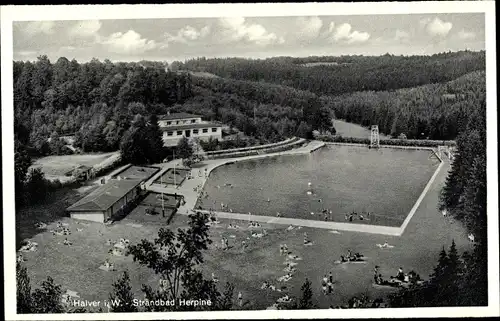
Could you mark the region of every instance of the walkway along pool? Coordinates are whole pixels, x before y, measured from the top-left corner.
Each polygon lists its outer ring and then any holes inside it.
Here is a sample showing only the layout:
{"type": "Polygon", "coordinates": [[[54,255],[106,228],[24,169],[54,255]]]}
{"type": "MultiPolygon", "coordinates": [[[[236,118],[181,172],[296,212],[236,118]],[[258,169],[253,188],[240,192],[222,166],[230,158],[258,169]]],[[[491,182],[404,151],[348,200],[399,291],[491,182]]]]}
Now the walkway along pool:
{"type": "Polygon", "coordinates": [[[386,148],[375,150],[364,147],[330,145],[307,155],[292,155],[284,157],[271,157],[260,159],[243,161],[219,167],[211,172],[203,190],[209,195],[199,199],[197,205],[207,209],[256,215],[277,216],[277,212],[282,217],[324,221],[325,217],[323,210],[331,211],[332,215],[327,215],[328,221],[345,222],[345,214],[355,213],[370,212],[369,221],[365,213],[362,222],[355,214],[352,223],[400,227],[440,163],[431,150],[409,150],[386,148]]]}

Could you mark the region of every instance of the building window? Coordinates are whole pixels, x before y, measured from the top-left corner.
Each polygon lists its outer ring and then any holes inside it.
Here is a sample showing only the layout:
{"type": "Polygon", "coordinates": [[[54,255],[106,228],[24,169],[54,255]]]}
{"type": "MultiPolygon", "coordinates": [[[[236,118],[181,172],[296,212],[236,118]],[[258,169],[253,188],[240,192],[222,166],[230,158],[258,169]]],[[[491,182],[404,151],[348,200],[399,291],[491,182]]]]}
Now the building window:
{"type": "Polygon", "coordinates": [[[176,121],[176,124],[179,124],[179,121],[176,121]]]}
{"type": "Polygon", "coordinates": [[[196,121],[197,120],[193,119],[192,118],[191,123],[196,123],[196,121]]]}
{"type": "Polygon", "coordinates": [[[198,134],[199,132],[199,130],[197,129],[193,129],[193,134],[198,134]]]}
{"type": "Polygon", "coordinates": [[[171,121],[167,121],[167,125],[171,125],[172,122],[171,121]]]}
{"type": "Polygon", "coordinates": [[[206,129],[203,129],[203,133],[208,133],[208,129],[204,128],[206,129]]]}
{"type": "Polygon", "coordinates": [[[167,136],[172,136],[173,134],[173,132],[172,131],[168,131],[167,134],[167,136]]]}
{"type": "Polygon", "coordinates": [[[212,132],[217,132],[217,128],[212,128],[212,132]]]}
{"type": "Polygon", "coordinates": [[[178,135],[182,135],[183,132],[181,131],[177,131],[177,135],[180,136],[178,135]]]}

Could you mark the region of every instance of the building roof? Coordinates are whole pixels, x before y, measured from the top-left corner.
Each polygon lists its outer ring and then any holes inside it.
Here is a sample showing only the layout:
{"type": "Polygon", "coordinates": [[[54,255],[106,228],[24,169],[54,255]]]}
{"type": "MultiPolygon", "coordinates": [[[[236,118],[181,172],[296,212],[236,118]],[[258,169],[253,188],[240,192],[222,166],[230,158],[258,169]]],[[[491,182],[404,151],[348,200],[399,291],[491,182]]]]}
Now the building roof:
{"type": "Polygon", "coordinates": [[[176,125],[164,127],[160,127],[160,130],[165,131],[173,131],[189,129],[195,129],[212,128],[219,127],[217,128],[223,127],[223,125],[214,123],[210,123],[206,122],[208,123],[196,123],[180,125],[176,125]]]}
{"type": "Polygon", "coordinates": [[[171,113],[166,115],[162,115],[158,116],[158,120],[177,120],[182,119],[197,118],[201,118],[201,116],[193,114],[185,113],[186,112],[182,112],[178,113],[171,113]]]}
{"type": "Polygon", "coordinates": [[[123,179],[121,180],[111,180],[106,184],[101,186],[74,204],[67,208],[67,211],[105,211],[137,186],[144,180],[140,179],[123,179]]]}

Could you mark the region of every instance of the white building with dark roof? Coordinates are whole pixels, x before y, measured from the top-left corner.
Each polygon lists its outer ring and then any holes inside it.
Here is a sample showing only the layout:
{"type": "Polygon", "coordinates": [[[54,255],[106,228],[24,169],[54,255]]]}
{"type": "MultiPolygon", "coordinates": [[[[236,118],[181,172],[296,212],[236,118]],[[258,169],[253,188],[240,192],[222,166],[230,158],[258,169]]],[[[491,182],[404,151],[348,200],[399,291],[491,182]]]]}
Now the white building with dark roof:
{"type": "Polygon", "coordinates": [[[201,116],[187,113],[170,113],[172,114],[163,115],[158,117],[159,126],[163,133],[163,137],[164,145],[169,147],[177,145],[177,144],[182,137],[191,138],[197,138],[201,140],[208,140],[211,138],[220,140],[222,137],[222,129],[223,125],[209,122],[202,120],[201,116]]]}
{"type": "Polygon", "coordinates": [[[157,172],[159,168],[135,166],[128,166],[105,184],[100,186],[95,190],[66,209],[71,218],[99,222],[105,222],[120,214],[125,210],[127,206],[137,199],[143,189],[140,185],[157,172]]]}

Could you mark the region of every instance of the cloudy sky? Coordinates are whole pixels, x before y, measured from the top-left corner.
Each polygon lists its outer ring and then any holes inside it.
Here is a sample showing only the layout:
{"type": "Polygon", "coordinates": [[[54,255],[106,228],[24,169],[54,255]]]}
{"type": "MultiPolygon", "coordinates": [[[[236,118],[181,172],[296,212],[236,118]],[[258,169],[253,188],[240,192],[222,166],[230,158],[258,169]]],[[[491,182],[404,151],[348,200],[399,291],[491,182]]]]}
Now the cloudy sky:
{"type": "Polygon", "coordinates": [[[450,50],[454,51],[466,49],[475,50],[485,50],[485,36],[484,15],[480,13],[442,14],[338,16],[276,17],[185,18],[125,20],[45,21],[13,22],[13,51],[15,60],[35,60],[37,56],[44,54],[54,61],[62,56],[88,62],[93,57],[115,61],[162,60],[170,61],[202,56],[211,57],[225,57],[232,56],[258,58],[277,56],[340,55],[353,54],[378,55],[387,53],[408,55],[415,54],[431,54],[450,50]]]}

